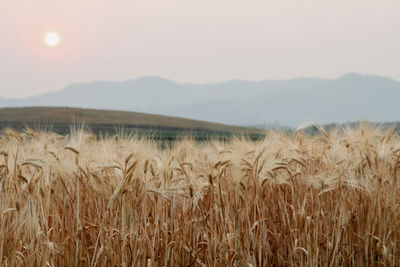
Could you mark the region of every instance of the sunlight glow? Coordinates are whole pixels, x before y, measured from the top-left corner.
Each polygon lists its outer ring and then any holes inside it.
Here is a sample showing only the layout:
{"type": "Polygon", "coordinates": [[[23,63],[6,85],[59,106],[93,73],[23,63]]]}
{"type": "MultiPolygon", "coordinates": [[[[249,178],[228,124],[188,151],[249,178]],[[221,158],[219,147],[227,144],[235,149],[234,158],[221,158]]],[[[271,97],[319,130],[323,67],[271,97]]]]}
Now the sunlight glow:
{"type": "Polygon", "coordinates": [[[45,41],[48,46],[55,46],[59,44],[60,40],[60,38],[58,34],[54,32],[50,32],[48,33],[47,33],[45,37],[45,41]]]}

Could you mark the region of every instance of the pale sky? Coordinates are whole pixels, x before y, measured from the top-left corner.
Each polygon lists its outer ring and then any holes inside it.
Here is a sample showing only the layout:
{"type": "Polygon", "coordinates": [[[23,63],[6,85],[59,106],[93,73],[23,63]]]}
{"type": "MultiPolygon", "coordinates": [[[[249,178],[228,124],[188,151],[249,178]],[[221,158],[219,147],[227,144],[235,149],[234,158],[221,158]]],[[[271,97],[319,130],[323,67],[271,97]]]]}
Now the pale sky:
{"type": "Polygon", "coordinates": [[[388,76],[400,81],[400,0],[214,0],[68,0],[0,0],[0,97],[25,97],[60,89],[71,83],[86,82],[97,80],[119,81],[150,75],[155,75],[181,82],[205,83],[236,79],[254,80],[279,79],[298,77],[319,77],[334,78],[349,72],[365,73],[388,76]],[[61,39],[59,46],[49,47],[43,42],[44,34],[52,31],[57,32],[61,39]]]}

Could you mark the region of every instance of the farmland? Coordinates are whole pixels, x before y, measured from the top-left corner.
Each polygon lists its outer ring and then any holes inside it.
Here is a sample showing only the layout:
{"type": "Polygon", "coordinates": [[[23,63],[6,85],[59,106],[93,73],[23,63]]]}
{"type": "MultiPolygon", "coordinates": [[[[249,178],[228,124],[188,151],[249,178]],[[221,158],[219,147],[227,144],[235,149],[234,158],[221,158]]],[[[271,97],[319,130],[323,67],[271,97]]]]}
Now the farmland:
{"type": "Polygon", "coordinates": [[[52,132],[4,130],[0,137],[0,169],[1,181],[0,204],[0,265],[16,266],[73,265],[92,266],[197,266],[344,265],[398,265],[400,256],[400,189],[399,185],[400,149],[400,137],[392,130],[361,125],[357,128],[326,132],[320,127],[319,134],[308,135],[300,131],[289,133],[269,132],[265,139],[254,141],[234,137],[227,142],[213,141],[200,143],[187,139],[175,143],[170,147],[160,149],[153,141],[136,136],[117,136],[99,137],[79,129],[67,135],[60,135],[52,132]]]}
{"type": "Polygon", "coordinates": [[[63,135],[67,135],[74,128],[83,126],[98,136],[120,134],[123,132],[128,133],[134,133],[137,135],[164,142],[168,142],[180,139],[184,137],[191,137],[199,141],[204,141],[210,139],[217,139],[224,140],[233,136],[247,136],[253,139],[261,139],[264,135],[264,131],[259,129],[244,127],[240,127],[209,122],[173,117],[133,112],[129,112],[110,110],[102,110],[60,107],[26,107],[22,108],[0,108],[0,129],[13,128],[13,129],[22,130],[26,128],[51,131],[63,135]]]}

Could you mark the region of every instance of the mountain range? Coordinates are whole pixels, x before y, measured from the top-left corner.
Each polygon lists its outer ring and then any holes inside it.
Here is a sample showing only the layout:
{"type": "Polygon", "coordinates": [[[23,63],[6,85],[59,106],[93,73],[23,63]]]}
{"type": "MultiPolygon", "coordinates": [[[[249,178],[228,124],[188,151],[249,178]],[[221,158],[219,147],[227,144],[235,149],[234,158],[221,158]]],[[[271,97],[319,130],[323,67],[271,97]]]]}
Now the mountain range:
{"type": "Polygon", "coordinates": [[[286,80],[268,80],[255,82],[240,80],[206,84],[179,83],[158,77],[146,77],[120,82],[110,82],[100,81],[70,85],[60,90],[28,98],[14,99],[0,98],[0,107],[45,106],[61,106],[132,111],[194,119],[236,125],[263,125],[278,124],[293,127],[315,123],[342,123],[361,120],[376,121],[396,121],[400,119],[400,83],[387,77],[350,73],[335,79],[309,78],[298,78],[286,80]]]}

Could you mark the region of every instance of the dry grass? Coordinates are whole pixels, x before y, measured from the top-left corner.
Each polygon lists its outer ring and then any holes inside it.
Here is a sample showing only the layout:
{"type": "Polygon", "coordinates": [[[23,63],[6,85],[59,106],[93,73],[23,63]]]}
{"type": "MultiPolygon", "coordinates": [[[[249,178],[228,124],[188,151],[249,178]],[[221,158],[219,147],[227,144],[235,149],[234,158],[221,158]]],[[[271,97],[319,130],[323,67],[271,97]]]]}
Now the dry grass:
{"type": "Polygon", "coordinates": [[[199,144],[189,141],[180,142],[170,149],[160,150],[152,143],[132,137],[111,138],[99,140],[90,134],[79,131],[68,138],[49,133],[4,131],[0,138],[0,173],[1,177],[0,208],[0,265],[5,266],[117,266],[214,266],[327,265],[331,266],[400,265],[400,189],[398,180],[400,175],[400,138],[395,132],[362,126],[358,129],[327,133],[323,132],[320,136],[308,136],[299,131],[292,134],[271,133],[263,142],[253,142],[237,139],[228,144],[215,143],[199,144]]]}

